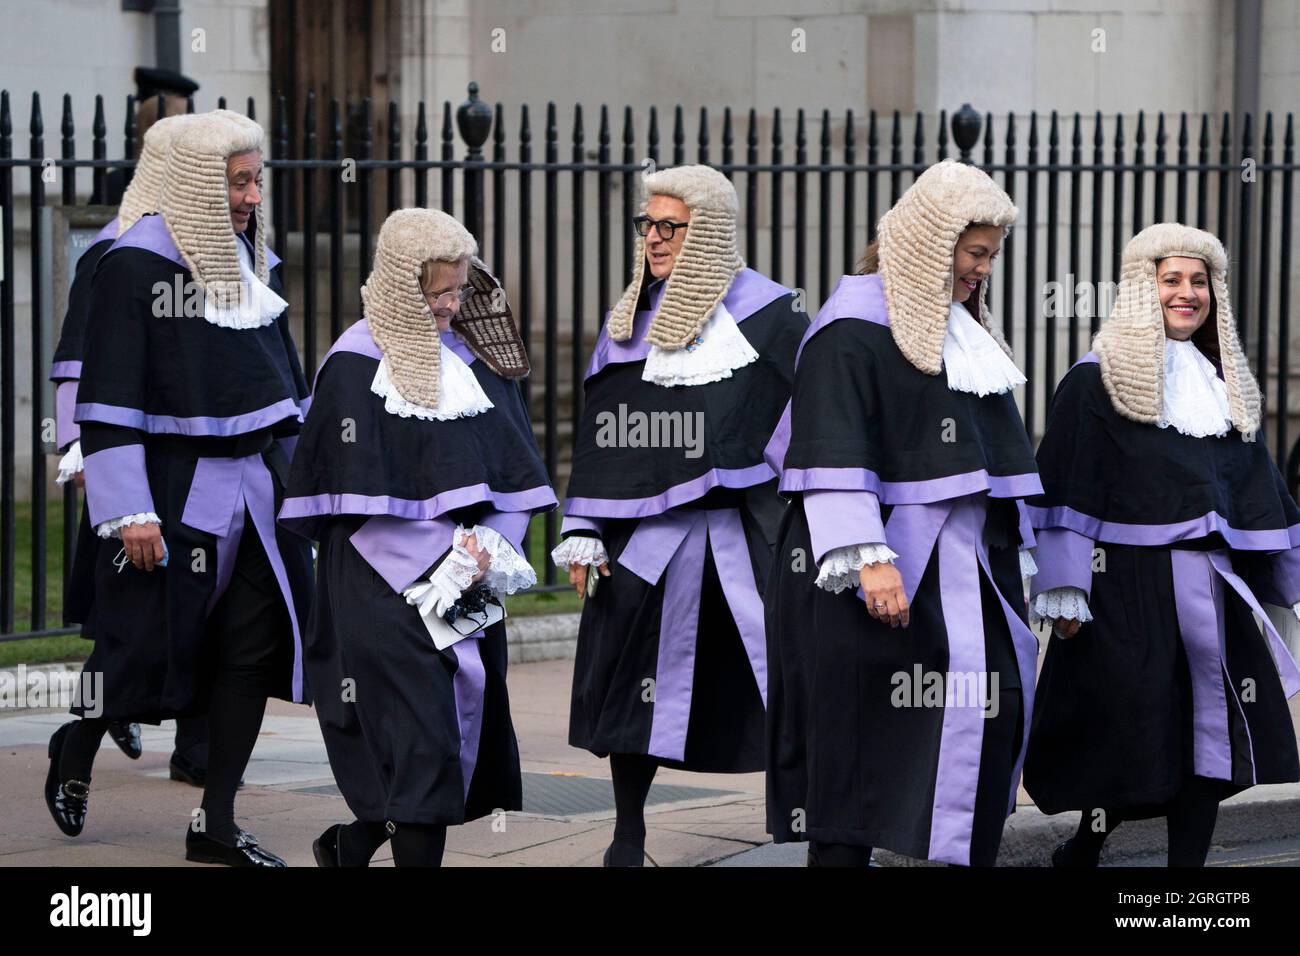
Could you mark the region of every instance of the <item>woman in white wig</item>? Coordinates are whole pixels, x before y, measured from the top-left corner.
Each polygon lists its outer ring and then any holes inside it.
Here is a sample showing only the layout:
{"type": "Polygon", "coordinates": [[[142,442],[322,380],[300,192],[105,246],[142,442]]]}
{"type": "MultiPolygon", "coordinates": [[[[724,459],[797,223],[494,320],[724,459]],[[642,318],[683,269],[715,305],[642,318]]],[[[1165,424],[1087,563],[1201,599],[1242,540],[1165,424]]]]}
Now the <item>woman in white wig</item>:
{"type": "Polygon", "coordinates": [[[776,841],[809,840],[811,865],[866,866],[874,847],[953,864],[993,865],[1005,819],[1013,807],[1032,691],[1037,642],[1025,623],[1019,548],[1031,542],[1018,502],[1042,489],[1012,391],[1025,381],[991,324],[985,295],[994,258],[1018,212],[1006,194],[980,169],[947,160],[924,171],[879,223],[879,238],[860,274],[844,277],[803,338],[789,411],[768,450],[782,464],[781,491],[791,500],[781,527],[766,605],[769,645],[768,828],[776,841]]]}
{"type": "Polygon", "coordinates": [[[476,240],[459,222],[438,210],[410,209],[393,212],[380,229],[373,270],[362,289],[365,318],[343,333],[323,361],[296,456],[280,522],[319,541],[315,608],[306,643],[306,665],[333,773],[356,821],[329,827],[313,845],[321,866],[364,866],[387,838],[398,866],[440,866],[448,827],[497,811],[521,809],[521,776],[506,687],[507,645],[500,598],[535,584],[536,576],[521,551],[530,516],[557,504],[535,442],[518,381],[530,368],[502,290],[477,257],[476,240]]]}
{"type": "Polygon", "coordinates": [[[1273,622],[1297,624],[1291,607],[1300,597],[1300,515],[1264,443],[1255,440],[1261,421],[1261,396],[1237,335],[1228,295],[1227,256],[1217,237],[1181,224],[1163,222],[1136,234],[1125,249],[1116,307],[1094,341],[1093,350],[1066,374],[1056,392],[1038,458],[1045,492],[1029,504],[1038,543],[1032,610],[1055,625],[1040,679],[1025,771],[1026,788],[1043,811],[1084,810],[1077,835],[1057,848],[1052,861],[1058,866],[1096,866],[1104,840],[1123,820],[1166,816],[1170,866],[1203,866],[1221,799],[1251,785],[1300,780],[1300,761],[1286,699],[1300,690],[1300,674],[1273,622]]]}

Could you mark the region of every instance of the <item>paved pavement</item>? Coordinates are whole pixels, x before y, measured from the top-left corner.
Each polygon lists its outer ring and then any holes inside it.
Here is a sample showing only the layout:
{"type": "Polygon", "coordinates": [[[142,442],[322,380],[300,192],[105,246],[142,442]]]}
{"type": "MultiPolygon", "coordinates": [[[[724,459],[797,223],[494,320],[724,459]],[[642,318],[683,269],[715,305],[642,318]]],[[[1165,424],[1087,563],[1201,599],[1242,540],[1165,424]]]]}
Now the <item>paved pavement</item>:
{"type": "MultiPolygon", "coordinates": [[[[61,710],[0,713],[0,866],[190,865],[183,860],[183,836],[201,792],[167,778],[174,726],[143,727],[145,754],[131,762],[107,738],[96,763],[88,824],[80,838],[65,838],[50,820],[40,792],[48,765],[46,746],[51,732],[67,718],[61,710]]],[[[598,866],[612,835],[614,813],[607,762],[566,744],[571,659],[511,665],[509,685],[525,780],[525,810],[482,819],[450,831],[446,861],[449,866],[598,866]]],[[[771,846],[764,825],[763,774],[719,775],[660,770],[646,811],[648,866],[803,866],[805,850],[799,845],[771,846]]],[[[312,866],[311,841],[331,823],[351,820],[335,787],[312,709],[275,701],[270,707],[236,804],[237,820],[292,865],[312,866]]],[[[1256,788],[1235,800],[1246,804],[1235,828],[1225,811],[1211,864],[1300,865],[1300,785],[1256,788]]],[[[1074,825],[1068,814],[1048,819],[1035,809],[1022,789],[1004,841],[1003,863],[1041,866],[1051,848],[1074,825]]],[[[1160,864],[1162,835],[1155,821],[1144,830],[1138,825],[1113,837],[1119,853],[1130,846],[1128,862],[1160,864]]],[[[375,865],[392,865],[386,847],[377,854],[375,865]]],[[[902,861],[877,854],[886,863],[902,861]]]]}

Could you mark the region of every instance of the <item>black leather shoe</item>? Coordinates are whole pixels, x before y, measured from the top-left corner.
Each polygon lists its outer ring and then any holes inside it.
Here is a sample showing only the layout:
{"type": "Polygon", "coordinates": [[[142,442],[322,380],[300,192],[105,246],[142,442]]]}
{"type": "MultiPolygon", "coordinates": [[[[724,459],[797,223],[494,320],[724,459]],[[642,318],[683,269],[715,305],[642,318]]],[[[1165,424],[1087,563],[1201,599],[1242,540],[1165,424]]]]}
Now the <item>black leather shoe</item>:
{"type": "Polygon", "coordinates": [[[75,837],[81,833],[87,816],[88,804],[89,781],[73,780],[59,781],[59,768],[63,746],[67,734],[74,722],[68,722],[57,729],[50,739],[48,750],[50,762],[44,789],[45,801],[55,823],[64,834],[75,837]]]}
{"type": "Polygon", "coordinates": [[[239,829],[235,846],[226,845],[192,829],[186,829],[186,860],[192,862],[225,865],[235,867],[254,867],[283,868],[287,865],[281,858],[261,847],[252,835],[239,829]]]}
{"type": "Polygon", "coordinates": [[[108,725],[108,734],[124,754],[131,759],[139,759],[143,753],[140,727],[138,723],[121,721],[111,721],[108,725]]]}
{"type": "Polygon", "coordinates": [[[312,844],[313,854],[318,867],[327,868],[337,868],[342,866],[339,855],[338,840],[343,824],[335,824],[322,833],[312,844]]]}
{"type": "MultiPolygon", "coordinates": [[[[206,785],[206,767],[201,766],[177,752],[173,752],[170,759],[169,776],[172,781],[182,782],[201,789],[206,785]]],[[[243,789],[245,784],[241,778],[236,789],[243,789]]]]}
{"type": "Polygon", "coordinates": [[[1074,837],[1062,842],[1054,850],[1051,858],[1052,868],[1095,868],[1099,866],[1099,860],[1080,860],[1075,845],[1074,837]]]}
{"type": "Polygon", "coordinates": [[[603,859],[603,866],[607,868],[624,867],[644,867],[644,847],[615,840],[606,850],[603,859]]]}

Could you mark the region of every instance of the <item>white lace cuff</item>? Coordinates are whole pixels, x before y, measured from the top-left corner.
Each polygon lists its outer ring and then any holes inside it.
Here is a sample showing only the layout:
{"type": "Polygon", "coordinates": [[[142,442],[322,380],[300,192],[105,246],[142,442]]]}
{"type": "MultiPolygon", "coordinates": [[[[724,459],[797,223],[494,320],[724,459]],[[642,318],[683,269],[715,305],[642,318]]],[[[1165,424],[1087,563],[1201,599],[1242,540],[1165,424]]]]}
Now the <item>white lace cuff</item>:
{"type": "Polygon", "coordinates": [[[551,553],[551,559],[557,567],[566,568],[570,565],[575,564],[590,566],[598,566],[608,562],[608,556],[600,538],[583,535],[572,535],[561,542],[551,553]]]}
{"type": "Polygon", "coordinates": [[[1300,621],[1300,602],[1297,602],[1291,606],[1292,611],[1294,612],[1296,616],[1298,621],[1300,621]]]}
{"type": "Polygon", "coordinates": [[[837,594],[846,589],[856,589],[860,583],[859,572],[863,566],[882,563],[891,563],[899,556],[884,543],[871,543],[835,548],[826,554],[820,563],[820,570],[815,583],[819,587],[837,594]]]}
{"type": "Polygon", "coordinates": [[[76,474],[84,472],[84,461],[79,440],[76,440],[71,446],[68,451],[60,460],[58,465],[59,473],[55,480],[57,485],[63,485],[74,478],[76,474]]]}
{"type": "Polygon", "coordinates": [[[493,528],[483,525],[477,525],[466,532],[475,536],[480,549],[487,551],[492,559],[482,581],[496,593],[509,595],[533,586],[537,581],[536,572],[526,560],[517,552],[512,544],[493,528]]]}
{"type": "Polygon", "coordinates": [[[1086,593],[1080,588],[1069,586],[1062,586],[1040,593],[1034,598],[1031,608],[1031,614],[1036,621],[1053,621],[1059,618],[1087,622],[1093,619],[1088,607],[1086,593]]]}
{"type": "MultiPolygon", "coordinates": [[[[474,582],[474,578],[478,571],[478,563],[462,544],[457,543],[427,579],[418,581],[402,592],[408,604],[419,606],[422,615],[428,615],[432,609],[433,616],[441,617],[474,582]]],[[[465,529],[457,526],[453,540],[459,542],[465,529]]]]}
{"type": "Polygon", "coordinates": [[[1022,578],[1031,578],[1037,575],[1039,571],[1032,553],[1028,548],[1023,548],[1019,551],[1020,571],[1022,578]]]}
{"type": "Polygon", "coordinates": [[[149,524],[149,523],[161,525],[161,518],[153,512],[128,515],[102,523],[96,527],[97,535],[102,538],[120,538],[121,527],[130,525],[149,524]]]}

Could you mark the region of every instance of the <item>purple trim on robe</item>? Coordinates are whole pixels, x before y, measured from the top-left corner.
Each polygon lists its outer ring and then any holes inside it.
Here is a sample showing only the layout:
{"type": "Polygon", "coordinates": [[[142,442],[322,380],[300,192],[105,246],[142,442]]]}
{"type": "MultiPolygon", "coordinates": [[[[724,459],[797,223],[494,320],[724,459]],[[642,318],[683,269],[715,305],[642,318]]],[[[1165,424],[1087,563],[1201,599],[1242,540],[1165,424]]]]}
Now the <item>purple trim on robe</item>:
{"type": "Polygon", "coordinates": [[[445,552],[452,547],[456,523],[445,517],[428,520],[409,520],[386,515],[377,515],[368,519],[348,540],[367,563],[399,594],[412,584],[445,552]]]}
{"type": "Polygon", "coordinates": [[[763,601],[757,590],[752,561],[738,509],[711,509],[706,511],[710,544],[724,595],[746,652],[765,710],[767,706],[766,636],[763,601]]]}
{"type": "Polygon", "coordinates": [[[1204,552],[1170,549],[1174,585],[1176,613],[1180,635],[1188,662],[1192,687],[1194,759],[1194,771],[1197,775],[1223,780],[1232,780],[1232,770],[1227,695],[1223,674],[1222,640],[1224,631],[1224,599],[1222,584],[1204,552]]]}
{"type": "Polygon", "coordinates": [[[1214,511],[1186,521],[1168,524],[1140,524],[1103,521],[1066,506],[1058,506],[1048,509],[1030,506],[1029,510],[1035,529],[1059,527],[1069,529],[1100,542],[1145,546],[1167,546],[1180,541],[1200,538],[1218,532],[1230,547],[1238,550],[1281,551],[1300,546],[1300,524],[1278,529],[1244,530],[1233,528],[1223,516],[1214,511]]]}
{"type": "Polygon", "coordinates": [[[440,333],[440,341],[462,360],[467,365],[471,365],[477,360],[466,344],[454,331],[448,330],[440,333]]]}
{"type": "Polygon", "coordinates": [[[987,701],[983,685],[978,688],[976,701],[957,700],[956,684],[961,675],[977,675],[977,683],[982,684],[986,666],[980,590],[980,570],[977,553],[982,513],[968,500],[955,503],[937,539],[940,582],[944,585],[940,600],[947,638],[948,656],[943,715],[932,809],[928,857],[968,866],[987,701]]]}
{"type": "Polygon", "coordinates": [[[250,515],[289,613],[294,641],[292,692],[295,703],[303,700],[302,639],[294,599],[276,537],[273,478],[261,455],[239,458],[203,458],[198,460],[181,516],[181,523],[216,536],[217,582],[206,609],[210,613],[230,582],[235,558],[244,529],[245,508],[250,515]]]}
{"type": "Polygon", "coordinates": [[[309,518],[348,514],[353,515],[388,515],[408,519],[433,519],[452,509],[488,502],[498,511],[528,511],[549,509],[557,503],[552,488],[544,485],[517,492],[495,492],[485,483],[450,490],[425,500],[402,499],[383,495],[373,496],[354,494],[322,494],[285,499],[280,512],[280,521],[292,528],[294,522],[309,518]]]}
{"type": "Polygon", "coordinates": [[[97,233],[87,248],[87,250],[101,242],[108,240],[115,240],[118,236],[118,216],[115,214],[97,233]]]}
{"type": "Polygon", "coordinates": [[[485,633],[480,631],[470,637],[456,642],[449,649],[457,660],[457,670],[453,679],[453,686],[458,726],[460,734],[460,759],[465,797],[467,798],[476,764],[481,735],[486,681],[486,674],[478,641],[485,633]]]}
{"type": "Polygon", "coordinates": [[[1261,601],[1283,607],[1288,607],[1300,601],[1300,549],[1295,548],[1268,555],[1265,572],[1255,586],[1256,592],[1261,601]]]}
{"type": "Polygon", "coordinates": [[[145,464],[145,453],[143,444],[126,444],[97,451],[85,457],[85,490],[90,523],[94,527],[127,515],[155,512],[145,464]]]}
{"type": "Polygon", "coordinates": [[[300,404],[296,399],[286,398],[264,408],[228,417],[199,416],[182,418],[168,415],[152,415],[138,409],[99,403],[77,403],[74,417],[77,422],[89,421],[141,430],[151,434],[172,434],[207,437],[228,437],[252,432],[290,418],[301,422],[300,404]]]}
{"type": "Polygon", "coordinates": [[[1233,571],[1229,555],[1223,550],[1208,552],[1210,562],[1217,572],[1237,593],[1264,625],[1266,635],[1285,695],[1288,699],[1300,692],[1300,669],[1283,640],[1245,581],[1233,571]]]}
{"type": "Polygon", "coordinates": [[[292,691],[294,703],[303,701],[303,649],[298,617],[286,570],[276,539],[276,523],[273,478],[260,454],[237,460],[244,463],[243,474],[243,502],[247,507],[271,565],[289,614],[294,640],[294,658],[292,680],[292,691]]]}
{"type": "Polygon", "coordinates": [[[784,462],[791,436],[791,416],[792,402],[788,400],[776,427],[763,452],[763,459],[776,475],[780,476],[784,470],[784,462]]]}
{"type": "Polygon", "coordinates": [[[992,497],[1020,498],[1043,493],[1039,475],[1035,472],[1006,476],[990,475],[985,469],[921,481],[883,481],[871,470],[860,468],[822,468],[788,469],[781,475],[780,492],[837,491],[869,491],[875,494],[883,505],[920,504],[953,499],[985,491],[992,497]]]}
{"type": "Polygon", "coordinates": [[[837,548],[866,544],[884,544],[886,540],[885,530],[881,520],[879,502],[875,495],[869,492],[837,491],[809,491],[803,497],[804,510],[809,528],[814,562],[819,564],[827,553],[837,548]]]}
{"type": "Polygon", "coordinates": [[[603,533],[603,519],[597,518],[589,518],[566,514],[562,521],[560,533],[562,537],[569,532],[586,531],[594,532],[597,537],[601,537],[603,533]]]}
{"type": "Polygon", "coordinates": [[[629,571],[653,585],[665,577],[655,681],[654,704],[648,753],[668,759],[683,760],[692,698],[706,539],[711,547],[720,582],[766,707],[766,644],[762,605],[738,509],[712,509],[705,511],[674,511],[641,521],[615,562],[617,568],[629,571]]]}
{"type": "Polygon", "coordinates": [[[882,280],[879,274],[866,275],[847,275],[842,277],[836,287],[802,337],[796,356],[796,366],[806,344],[814,335],[833,322],[843,318],[856,318],[889,327],[888,311],[882,280]]]}
{"type": "Polygon", "coordinates": [[[479,524],[491,528],[496,531],[508,542],[522,558],[524,555],[522,542],[532,516],[530,512],[493,511],[480,519],[479,524]]]}
{"type": "Polygon", "coordinates": [[[1016,500],[1018,516],[1018,531],[1021,536],[1021,549],[1035,548],[1036,544],[1036,539],[1026,503],[1022,500],[1016,500]]]}
{"type": "MultiPolygon", "coordinates": [[[[589,378],[609,364],[633,362],[645,359],[649,354],[651,345],[644,340],[651,321],[658,309],[664,292],[672,276],[668,280],[655,282],[650,289],[650,309],[634,313],[632,334],[623,342],[612,341],[607,334],[608,313],[593,351],[584,379],[589,378]]],[[[721,302],[738,325],[764,307],[793,291],[749,268],[745,268],[737,274],[721,302]]]]}
{"type": "MultiPolygon", "coordinates": [[[[909,604],[913,602],[922,577],[940,532],[954,505],[952,500],[922,504],[901,505],[894,508],[885,527],[886,544],[900,556],[895,562],[895,567],[899,572],[909,604]]],[[[861,601],[866,598],[860,586],[856,592],[861,601]]]]}
{"type": "Polygon", "coordinates": [[[642,518],[656,516],[701,497],[714,487],[741,489],[764,483],[775,477],[772,470],[765,462],[739,469],[713,469],[699,477],[672,487],[658,495],[642,498],[619,499],[572,497],[566,499],[566,512],[586,517],[609,518],[642,518]]]}
{"type": "Polygon", "coordinates": [[[49,375],[50,380],[56,382],[63,380],[80,380],[83,365],[81,361],[66,360],[52,363],[49,375]]]}
{"type": "Polygon", "coordinates": [[[184,269],[190,269],[173,240],[161,215],[144,215],[116,239],[113,245],[105,254],[121,248],[139,248],[156,254],[173,262],[184,269]]]}
{"type": "Polygon", "coordinates": [[[1063,528],[1048,528],[1039,532],[1034,556],[1039,573],[1032,578],[1031,597],[1058,587],[1077,587],[1089,595],[1091,590],[1093,553],[1095,544],[1092,539],[1071,530],[1063,528]]]}
{"type": "MultiPolygon", "coordinates": [[[[895,506],[885,527],[887,544],[900,555],[896,562],[909,603],[914,602],[921,579],[936,547],[939,551],[942,611],[949,636],[949,673],[983,672],[985,668],[981,602],[978,580],[979,568],[992,581],[981,525],[986,510],[978,494],[965,499],[895,506]]],[[[967,865],[983,730],[983,703],[973,707],[945,707],[932,817],[930,859],[967,865]]],[[[1012,773],[1008,813],[1012,811],[1029,731],[1038,647],[1037,639],[995,587],[1015,651],[1025,715],[1020,753],[1012,773]]],[[[866,600],[860,587],[857,592],[858,600],[866,600]]]]}
{"type": "Polygon", "coordinates": [[[55,391],[56,423],[56,447],[62,450],[80,438],[80,429],[74,418],[76,399],[79,384],[78,380],[65,380],[59,382],[55,391]]]}
{"type": "MultiPolygon", "coordinates": [[[[320,372],[333,354],[340,351],[348,351],[378,360],[382,359],[383,354],[373,339],[366,320],[362,319],[356,322],[345,330],[335,342],[321,361],[315,376],[318,380],[320,372]]],[[[317,385],[313,380],[313,393],[317,385]]]]}

